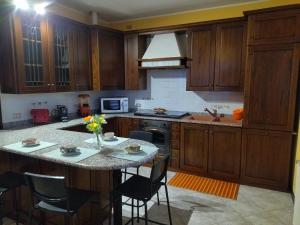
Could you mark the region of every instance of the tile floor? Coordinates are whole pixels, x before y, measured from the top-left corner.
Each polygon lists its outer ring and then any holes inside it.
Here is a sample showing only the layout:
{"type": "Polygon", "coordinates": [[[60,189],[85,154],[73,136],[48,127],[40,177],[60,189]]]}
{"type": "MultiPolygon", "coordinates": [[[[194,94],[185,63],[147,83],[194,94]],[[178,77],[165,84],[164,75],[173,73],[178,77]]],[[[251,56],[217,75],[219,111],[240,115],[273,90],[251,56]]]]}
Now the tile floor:
{"type": "MultiPolygon", "coordinates": [[[[290,194],[241,185],[237,201],[227,199],[192,191],[169,186],[169,192],[171,204],[172,216],[174,225],[292,225],[293,203],[290,194]]],[[[161,189],[160,194],[161,205],[158,207],[156,198],[154,197],[152,202],[150,202],[148,206],[149,210],[149,218],[168,224],[168,217],[165,199],[165,193],[163,189],[161,189]]],[[[124,206],[123,207],[124,222],[131,214],[130,207],[124,206]]],[[[143,167],[140,172],[144,175],[149,175],[150,169],[143,167]]],[[[12,225],[14,222],[6,218],[3,225],[12,225]]],[[[169,171],[168,177],[169,179],[176,174],[169,171]]],[[[141,214],[143,214],[143,208],[140,208],[141,214]]],[[[142,221],[140,224],[144,224],[142,221]]]]}

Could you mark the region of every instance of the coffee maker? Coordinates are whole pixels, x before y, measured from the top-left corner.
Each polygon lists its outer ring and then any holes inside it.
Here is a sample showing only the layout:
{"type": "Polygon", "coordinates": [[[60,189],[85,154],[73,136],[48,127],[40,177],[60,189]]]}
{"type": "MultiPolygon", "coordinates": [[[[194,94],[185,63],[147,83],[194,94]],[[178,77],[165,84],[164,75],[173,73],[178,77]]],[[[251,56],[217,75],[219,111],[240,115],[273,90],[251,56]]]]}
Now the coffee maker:
{"type": "Polygon", "coordinates": [[[53,116],[55,120],[65,122],[69,121],[68,120],[68,110],[66,106],[64,105],[56,105],[56,107],[52,112],[52,116],[53,116]]]}

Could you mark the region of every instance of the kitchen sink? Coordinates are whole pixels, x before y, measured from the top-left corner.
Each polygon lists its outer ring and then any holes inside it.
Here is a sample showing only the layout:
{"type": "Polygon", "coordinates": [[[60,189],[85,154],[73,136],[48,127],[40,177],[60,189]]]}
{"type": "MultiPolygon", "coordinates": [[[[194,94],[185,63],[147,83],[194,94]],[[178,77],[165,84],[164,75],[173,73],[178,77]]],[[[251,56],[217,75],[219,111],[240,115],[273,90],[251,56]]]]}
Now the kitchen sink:
{"type": "MultiPolygon", "coordinates": [[[[203,121],[213,121],[213,118],[211,115],[201,114],[192,114],[190,115],[182,118],[186,120],[203,121]]],[[[236,123],[240,122],[235,120],[230,116],[223,116],[225,117],[220,117],[220,121],[214,121],[214,122],[218,123],[219,122],[225,122],[236,123]]]]}

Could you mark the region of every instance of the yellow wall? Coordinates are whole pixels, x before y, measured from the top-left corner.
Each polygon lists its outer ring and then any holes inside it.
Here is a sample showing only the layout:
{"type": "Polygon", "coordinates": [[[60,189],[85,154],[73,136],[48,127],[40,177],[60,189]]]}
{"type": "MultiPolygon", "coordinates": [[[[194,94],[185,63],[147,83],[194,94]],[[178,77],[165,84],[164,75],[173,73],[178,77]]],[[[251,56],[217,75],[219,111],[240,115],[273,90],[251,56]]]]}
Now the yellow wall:
{"type": "Polygon", "coordinates": [[[243,12],[245,11],[272,7],[293,4],[299,4],[300,0],[264,0],[254,3],[248,3],[244,4],[234,5],[223,7],[213,8],[202,10],[192,11],[170,15],[141,19],[116,23],[112,23],[111,25],[113,28],[125,31],[134,30],[153,28],[183,24],[201,22],[215,20],[232,18],[239,17],[243,16],[243,12]]]}
{"type": "MultiPolygon", "coordinates": [[[[296,161],[300,160],[300,113],[299,116],[299,127],[298,132],[297,147],[296,158],[295,162],[296,161]]],[[[296,171],[297,171],[296,168],[296,162],[295,164],[295,172],[294,176],[293,189],[294,194],[295,192],[295,187],[296,189],[295,185],[297,180],[296,179],[297,176],[296,171]]]]}

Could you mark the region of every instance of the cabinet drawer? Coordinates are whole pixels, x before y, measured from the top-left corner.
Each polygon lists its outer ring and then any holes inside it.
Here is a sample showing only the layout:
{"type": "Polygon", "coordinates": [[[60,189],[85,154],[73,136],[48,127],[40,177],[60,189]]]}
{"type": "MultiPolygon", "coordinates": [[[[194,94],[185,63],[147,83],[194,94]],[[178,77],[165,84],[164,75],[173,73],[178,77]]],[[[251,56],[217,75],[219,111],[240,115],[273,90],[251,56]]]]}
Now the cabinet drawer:
{"type": "Polygon", "coordinates": [[[300,9],[292,9],[290,10],[283,10],[279,11],[267,12],[255,14],[249,16],[248,31],[248,44],[260,44],[283,43],[294,43],[300,41],[300,31],[298,28],[300,25],[300,9]]]}

